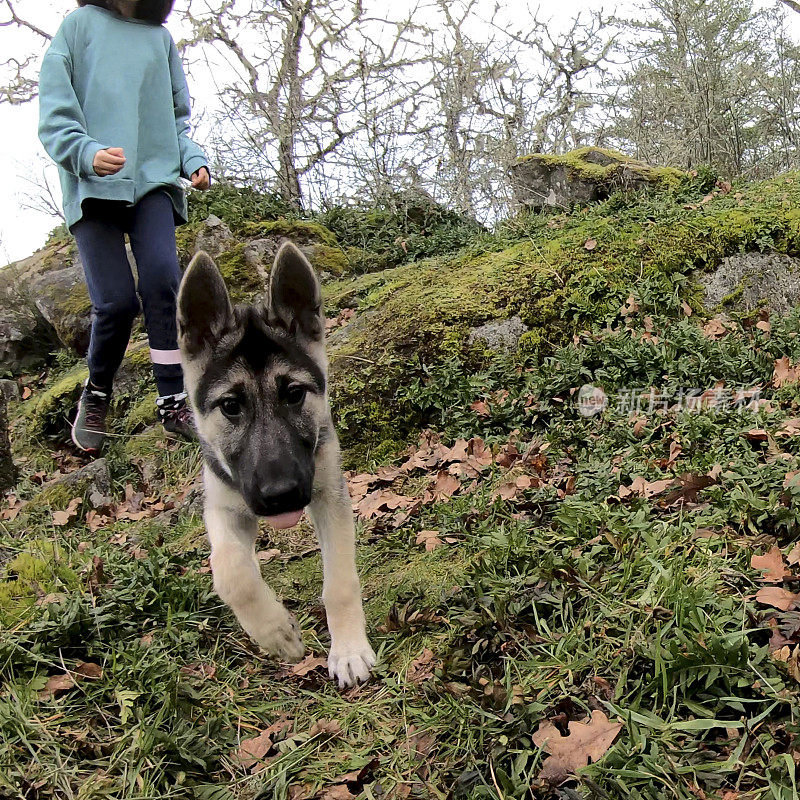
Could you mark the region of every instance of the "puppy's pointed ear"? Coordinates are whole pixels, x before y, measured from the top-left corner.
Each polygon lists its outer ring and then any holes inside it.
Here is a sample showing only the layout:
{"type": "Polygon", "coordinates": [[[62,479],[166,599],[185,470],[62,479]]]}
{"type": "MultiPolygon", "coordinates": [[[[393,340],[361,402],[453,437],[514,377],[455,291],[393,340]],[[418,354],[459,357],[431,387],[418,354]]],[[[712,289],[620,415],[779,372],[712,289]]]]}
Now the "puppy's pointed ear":
{"type": "Polygon", "coordinates": [[[200,251],[195,255],[184,274],[178,295],[177,310],[179,341],[180,347],[189,355],[196,355],[214,343],[233,322],[233,310],[224,280],[217,266],[207,253],[200,251]]]}
{"type": "Polygon", "coordinates": [[[313,268],[301,251],[292,242],[285,242],[276,255],[269,282],[269,316],[271,324],[282,327],[291,334],[301,333],[313,340],[322,340],[324,332],[320,283],[313,268]]]}

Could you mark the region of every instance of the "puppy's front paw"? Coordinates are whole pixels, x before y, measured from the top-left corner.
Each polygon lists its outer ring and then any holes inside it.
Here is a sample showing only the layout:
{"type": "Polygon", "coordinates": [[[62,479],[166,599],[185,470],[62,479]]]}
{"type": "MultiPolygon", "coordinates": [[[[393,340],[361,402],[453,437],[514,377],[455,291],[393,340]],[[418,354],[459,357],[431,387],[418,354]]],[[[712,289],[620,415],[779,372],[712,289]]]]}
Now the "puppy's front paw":
{"type": "Polygon", "coordinates": [[[295,617],[280,605],[277,610],[263,624],[257,638],[258,644],[269,654],[282,661],[297,662],[303,655],[305,651],[299,626],[295,617]]]}
{"type": "Polygon", "coordinates": [[[366,637],[357,639],[333,642],[328,658],[329,677],[338,681],[340,688],[348,687],[367,680],[370,674],[371,669],[376,660],[376,656],[366,637]]]}

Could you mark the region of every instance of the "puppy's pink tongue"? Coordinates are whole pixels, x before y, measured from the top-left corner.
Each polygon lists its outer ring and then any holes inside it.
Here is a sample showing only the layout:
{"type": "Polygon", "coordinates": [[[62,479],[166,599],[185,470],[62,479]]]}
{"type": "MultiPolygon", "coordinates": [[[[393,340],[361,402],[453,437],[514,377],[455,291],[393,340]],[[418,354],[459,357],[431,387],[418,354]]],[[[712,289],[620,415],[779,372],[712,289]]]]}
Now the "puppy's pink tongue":
{"type": "Polygon", "coordinates": [[[305,510],[301,509],[300,510],[273,516],[269,516],[265,518],[268,524],[277,529],[284,529],[293,527],[297,525],[305,510]]]}

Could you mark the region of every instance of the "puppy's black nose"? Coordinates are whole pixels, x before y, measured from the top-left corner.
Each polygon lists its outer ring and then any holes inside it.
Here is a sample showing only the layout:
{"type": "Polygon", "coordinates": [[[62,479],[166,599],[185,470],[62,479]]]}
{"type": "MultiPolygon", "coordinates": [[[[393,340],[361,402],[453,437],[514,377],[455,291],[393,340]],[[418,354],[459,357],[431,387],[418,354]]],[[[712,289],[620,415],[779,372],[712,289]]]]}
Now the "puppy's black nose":
{"type": "Polygon", "coordinates": [[[257,488],[253,502],[253,510],[256,514],[264,516],[273,516],[303,509],[310,503],[312,493],[300,482],[286,482],[257,488]]]}

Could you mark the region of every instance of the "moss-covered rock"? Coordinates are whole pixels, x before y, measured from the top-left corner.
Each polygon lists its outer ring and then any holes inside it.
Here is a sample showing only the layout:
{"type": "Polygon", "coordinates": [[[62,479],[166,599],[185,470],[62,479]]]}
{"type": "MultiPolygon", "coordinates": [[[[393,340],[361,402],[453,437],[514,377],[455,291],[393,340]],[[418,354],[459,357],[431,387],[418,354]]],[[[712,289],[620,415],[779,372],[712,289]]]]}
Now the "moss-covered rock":
{"type": "Polygon", "coordinates": [[[791,254],[800,254],[800,191],[797,174],[747,186],[740,191],[720,191],[703,203],[685,203],[687,197],[669,192],[646,195],[616,195],[607,201],[555,217],[529,213],[504,226],[494,238],[454,256],[435,258],[358,279],[332,282],[325,290],[326,301],[333,306],[358,308],[357,319],[332,337],[331,358],[332,396],[345,447],[357,444],[363,454],[384,442],[396,442],[425,421],[425,411],[409,399],[408,387],[416,380],[425,380],[426,372],[454,357],[478,367],[492,357],[469,346],[469,330],[488,321],[518,316],[529,330],[520,342],[520,359],[540,356],[585,327],[620,322],[619,310],[630,293],[636,296],[643,313],[679,313],[682,298],[702,310],[702,298],[690,281],[692,270],[713,268],[732,253],[763,248],[791,254]]]}
{"type": "Polygon", "coordinates": [[[653,167],[614,150],[594,147],[585,147],[560,155],[533,154],[520,159],[512,168],[516,196],[519,202],[531,208],[553,207],[568,208],[577,203],[586,203],[604,199],[616,191],[638,190],[652,187],[677,188],[687,175],[681,171],[667,167],[653,167]]]}

